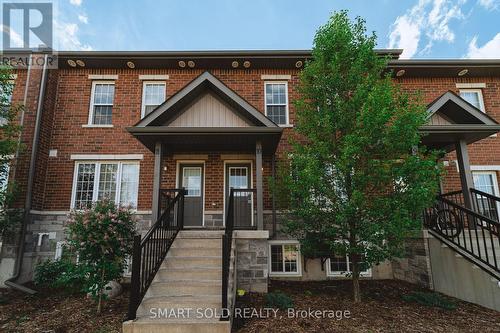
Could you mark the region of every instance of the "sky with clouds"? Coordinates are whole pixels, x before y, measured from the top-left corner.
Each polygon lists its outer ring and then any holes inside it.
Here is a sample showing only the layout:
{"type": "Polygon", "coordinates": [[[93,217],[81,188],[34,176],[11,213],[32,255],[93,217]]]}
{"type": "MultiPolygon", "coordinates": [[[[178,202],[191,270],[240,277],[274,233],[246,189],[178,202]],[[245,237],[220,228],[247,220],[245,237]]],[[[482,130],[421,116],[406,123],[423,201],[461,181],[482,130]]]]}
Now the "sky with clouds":
{"type": "Polygon", "coordinates": [[[233,49],[309,49],[316,29],[327,20],[329,15],[335,10],[348,9],[351,16],[360,16],[366,19],[368,30],[377,32],[379,48],[404,48],[403,58],[500,58],[500,0],[354,0],[348,1],[330,0],[142,0],[54,0],[56,10],[54,28],[56,39],[55,47],[60,50],[210,50],[233,49]]]}

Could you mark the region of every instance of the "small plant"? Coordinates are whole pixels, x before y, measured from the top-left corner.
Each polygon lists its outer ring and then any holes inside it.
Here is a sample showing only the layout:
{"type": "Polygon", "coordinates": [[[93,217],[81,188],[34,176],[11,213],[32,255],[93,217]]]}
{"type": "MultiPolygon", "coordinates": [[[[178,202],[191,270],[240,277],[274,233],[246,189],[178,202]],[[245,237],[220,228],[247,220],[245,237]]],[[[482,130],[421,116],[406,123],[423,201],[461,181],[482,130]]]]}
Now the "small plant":
{"type": "Polygon", "coordinates": [[[272,292],[265,295],[266,303],[267,306],[284,310],[290,308],[292,308],[294,304],[292,298],[291,298],[287,295],[279,291],[275,291],[277,292],[272,292]]]}
{"type": "Polygon", "coordinates": [[[313,296],[313,294],[310,290],[306,290],[304,293],[305,296],[313,296]]]}
{"type": "Polygon", "coordinates": [[[62,288],[71,292],[77,292],[81,291],[85,281],[85,272],[84,268],[67,259],[55,260],[57,261],[48,260],[40,263],[36,266],[34,274],[34,283],[38,286],[57,289],[62,288]]]}
{"type": "Polygon", "coordinates": [[[97,303],[97,313],[101,312],[102,299],[106,297],[104,293],[105,287],[110,281],[120,279],[126,266],[126,258],[132,253],[133,245],[133,238],[136,233],[132,210],[124,207],[118,207],[110,200],[97,201],[91,209],[73,212],[67,224],[68,245],[79,255],[79,265],[85,269],[86,279],[83,287],[85,292],[89,293],[97,303]]]}
{"type": "Polygon", "coordinates": [[[442,308],[448,310],[452,310],[456,309],[457,305],[453,302],[445,298],[441,295],[437,293],[429,292],[414,292],[407,295],[403,295],[403,299],[408,302],[416,302],[423,305],[431,307],[437,307],[442,308]]]}

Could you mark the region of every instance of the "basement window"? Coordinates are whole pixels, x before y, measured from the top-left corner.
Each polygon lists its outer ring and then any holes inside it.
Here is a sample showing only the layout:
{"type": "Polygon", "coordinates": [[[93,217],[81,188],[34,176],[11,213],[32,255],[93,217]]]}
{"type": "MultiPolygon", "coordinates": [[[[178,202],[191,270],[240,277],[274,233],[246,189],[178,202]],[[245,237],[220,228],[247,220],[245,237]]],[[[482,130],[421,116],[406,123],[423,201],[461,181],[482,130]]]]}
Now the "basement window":
{"type": "Polygon", "coordinates": [[[127,162],[82,162],[76,164],[73,188],[72,203],[72,208],[77,209],[91,208],[93,202],[100,200],[107,199],[124,206],[137,207],[139,170],[139,163],[127,162]]]}
{"type": "Polygon", "coordinates": [[[282,241],[284,242],[274,242],[270,243],[270,276],[301,276],[300,250],[299,249],[300,245],[296,242],[282,241]]]}
{"type": "MultiPolygon", "coordinates": [[[[333,256],[328,259],[326,263],[327,267],[327,276],[336,277],[346,277],[352,274],[351,268],[351,264],[348,255],[344,256],[333,256]]],[[[372,275],[371,268],[367,268],[367,269],[360,272],[360,277],[371,277],[372,275]]],[[[363,263],[360,265],[363,266],[363,263]]]]}
{"type": "Polygon", "coordinates": [[[89,121],[89,125],[104,126],[108,125],[112,125],[112,112],[114,97],[115,86],[113,81],[99,81],[97,82],[93,82],[92,89],[90,108],[89,121]]]}
{"type": "Polygon", "coordinates": [[[485,110],[483,98],[481,89],[460,89],[460,97],[467,101],[468,102],[475,107],[483,112],[485,112],[485,110]]]}

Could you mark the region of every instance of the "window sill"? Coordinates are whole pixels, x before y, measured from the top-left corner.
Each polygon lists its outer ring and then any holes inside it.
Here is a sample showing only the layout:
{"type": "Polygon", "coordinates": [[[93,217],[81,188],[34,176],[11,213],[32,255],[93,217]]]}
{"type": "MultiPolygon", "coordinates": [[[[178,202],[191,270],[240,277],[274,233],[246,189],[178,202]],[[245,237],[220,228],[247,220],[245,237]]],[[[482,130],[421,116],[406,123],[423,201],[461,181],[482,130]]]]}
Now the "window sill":
{"type": "Polygon", "coordinates": [[[301,277],[302,275],[302,273],[286,273],[272,272],[274,273],[269,272],[269,277],[301,277]]]}
{"type": "Polygon", "coordinates": [[[291,124],[281,124],[283,125],[278,125],[279,127],[284,128],[292,128],[295,126],[291,124]]]}
{"type": "Polygon", "coordinates": [[[107,125],[103,125],[87,124],[83,124],[82,127],[85,128],[112,128],[115,127],[111,124],[107,125]]]}

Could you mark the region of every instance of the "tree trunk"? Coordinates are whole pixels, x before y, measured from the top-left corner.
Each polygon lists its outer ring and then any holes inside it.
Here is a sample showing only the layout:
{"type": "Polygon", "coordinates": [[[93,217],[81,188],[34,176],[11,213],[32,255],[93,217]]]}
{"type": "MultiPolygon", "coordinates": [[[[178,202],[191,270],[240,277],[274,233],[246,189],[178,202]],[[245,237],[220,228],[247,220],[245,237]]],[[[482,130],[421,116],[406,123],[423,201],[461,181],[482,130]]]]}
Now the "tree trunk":
{"type": "Polygon", "coordinates": [[[103,267],[101,277],[101,282],[99,292],[98,302],[97,309],[97,313],[99,314],[101,313],[102,303],[102,298],[103,290],[104,286],[103,285],[105,273],[105,269],[103,267]]]}
{"type": "Polygon", "coordinates": [[[359,263],[355,255],[354,258],[351,262],[352,270],[353,293],[353,299],[354,303],[362,302],[361,301],[361,295],[359,283],[359,278],[360,274],[359,267],[359,263]]]}

